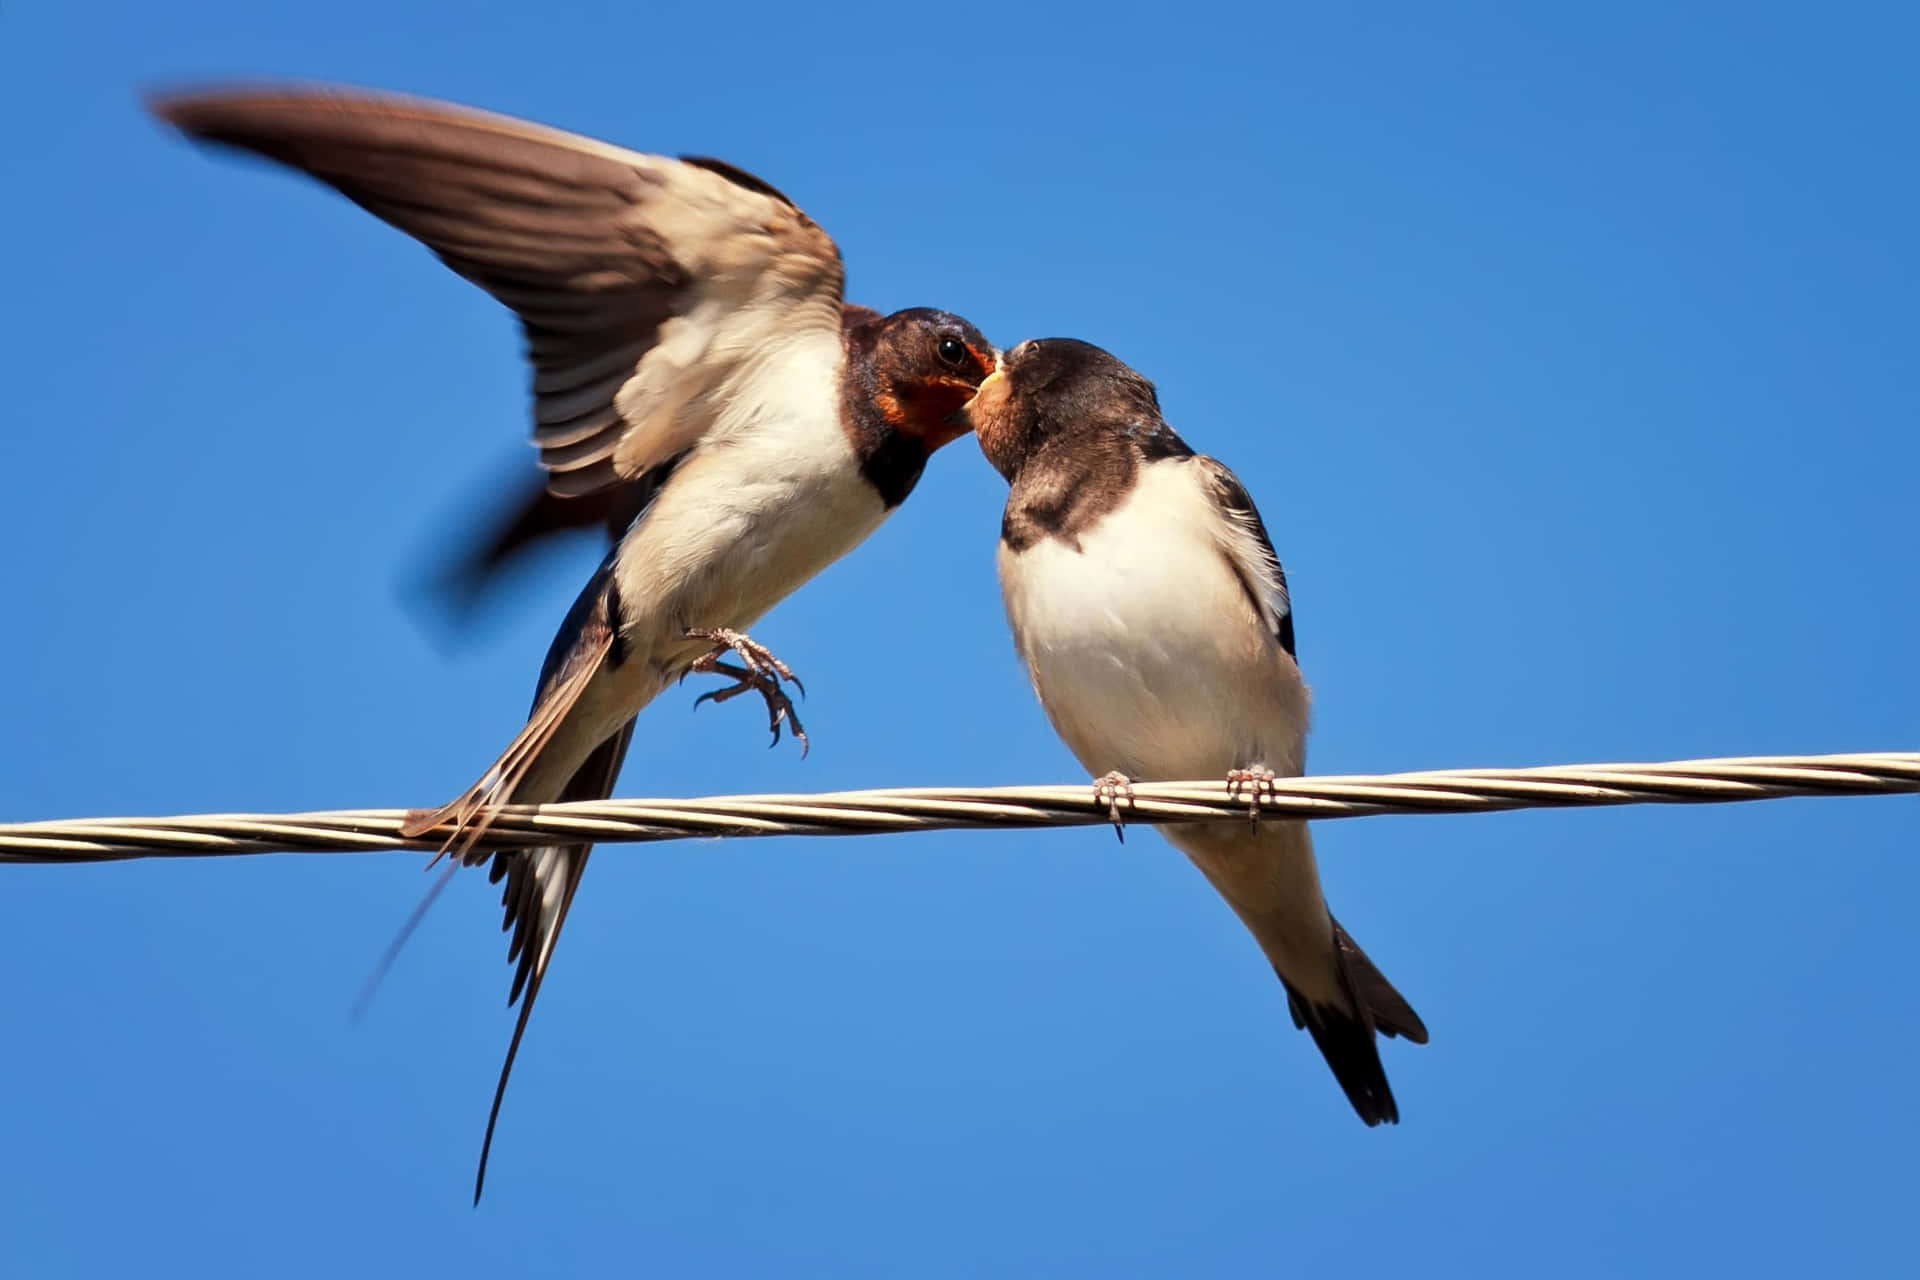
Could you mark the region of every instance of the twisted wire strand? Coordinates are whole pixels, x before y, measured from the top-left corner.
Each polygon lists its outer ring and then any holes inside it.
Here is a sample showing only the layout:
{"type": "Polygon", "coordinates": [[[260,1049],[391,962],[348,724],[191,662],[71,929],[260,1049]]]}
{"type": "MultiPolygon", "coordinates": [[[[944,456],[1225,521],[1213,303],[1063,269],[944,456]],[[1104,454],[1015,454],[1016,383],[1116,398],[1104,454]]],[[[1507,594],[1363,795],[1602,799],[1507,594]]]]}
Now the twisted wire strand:
{"type": "MultiPolygon", "coordinates": [[[[1657,803],[1712,803],[1810,796],[1920,793],[1920,751],[1806,756],[1738,757],[1667,762],[1427,771],[1368,776],[1316,776],[1277,780],[1257,797],[1262,815],[1320,820],[1391,814],[1453,813],[1657,803]]],[[[587,840],[601,845],[695,838],[873,834],[948,829],[1012,829],[1101,824],[1110,816],[1088,782],[1075,785],[977,788],[905,788],[827,793],[619,800],[507,807],[485,837],[488,848],[587,840]]],[[[411,840],[398,833],[407,810],[381,809],[284,814],[222,814],[153,818],[103,818],[0,824],[0,863],[61,863],[287,852],[330,853],[439,850],[446,834],[437,830],[411,840]]],[[[1130,824],[1247,819],[1252,790],[1233,795],[1224,781],[1137,783],[1121,814],[1130,824]]]]}

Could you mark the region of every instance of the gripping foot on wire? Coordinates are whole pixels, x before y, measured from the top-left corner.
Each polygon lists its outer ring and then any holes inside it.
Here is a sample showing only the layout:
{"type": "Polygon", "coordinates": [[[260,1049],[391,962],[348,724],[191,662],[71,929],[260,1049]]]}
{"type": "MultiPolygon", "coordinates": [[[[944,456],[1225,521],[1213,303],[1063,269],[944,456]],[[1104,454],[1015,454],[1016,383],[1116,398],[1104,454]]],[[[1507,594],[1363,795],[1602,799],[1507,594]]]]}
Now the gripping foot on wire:
{"type": "Polygon", "coordinates": [[[1130,809],[1135,802],[1131,779],[1118,771],[1112,771],[1092,782],[1095,802],[1107,804],[1110,821],[1120,842],[1124,844],[1124,829],[1121,808],[1122,800],[1130,809]]]}
{"type": "Polygon", "coordinates": [[[1262,799],[1276,794],[1274,783],[1276,776],[1272,770],[1261,765],[1250,768],[1230,770],[1226,778],[1230,798],[1238,798],[1250,789],[1248,804],[1250,829],[1257,830],[1261,812],[1260,803],[1262,799]]]}

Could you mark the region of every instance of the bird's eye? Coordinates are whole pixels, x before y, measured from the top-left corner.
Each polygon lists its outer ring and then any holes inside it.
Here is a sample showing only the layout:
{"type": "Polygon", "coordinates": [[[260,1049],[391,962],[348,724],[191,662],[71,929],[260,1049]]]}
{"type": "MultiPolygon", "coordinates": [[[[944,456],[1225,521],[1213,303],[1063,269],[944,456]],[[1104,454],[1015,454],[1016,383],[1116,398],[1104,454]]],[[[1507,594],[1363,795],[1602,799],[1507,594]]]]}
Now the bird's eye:
{"type": "Polygon", "coordinates": [[[948,337],[940,340],[936,348],[939,359],[947,365],[957,368],[964,367],[968,353],[966,346],[956,338],[948,337]]]}

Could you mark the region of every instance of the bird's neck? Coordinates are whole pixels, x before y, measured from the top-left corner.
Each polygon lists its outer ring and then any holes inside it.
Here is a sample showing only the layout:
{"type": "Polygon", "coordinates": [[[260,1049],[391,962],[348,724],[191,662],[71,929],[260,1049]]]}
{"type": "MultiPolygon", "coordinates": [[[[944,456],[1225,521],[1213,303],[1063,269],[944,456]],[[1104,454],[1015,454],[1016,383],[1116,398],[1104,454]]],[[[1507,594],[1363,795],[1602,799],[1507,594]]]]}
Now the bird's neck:
{"type": "Polygon", "coordinates": [[[908,423],[903,400],[874,359],[874,347],[866,334],[851,326],[847,332],[846,357],[842,370],[842,420],[863,472],[889,510],[903,502],[918,482],[933,448],[927,436],[908,423]]]}

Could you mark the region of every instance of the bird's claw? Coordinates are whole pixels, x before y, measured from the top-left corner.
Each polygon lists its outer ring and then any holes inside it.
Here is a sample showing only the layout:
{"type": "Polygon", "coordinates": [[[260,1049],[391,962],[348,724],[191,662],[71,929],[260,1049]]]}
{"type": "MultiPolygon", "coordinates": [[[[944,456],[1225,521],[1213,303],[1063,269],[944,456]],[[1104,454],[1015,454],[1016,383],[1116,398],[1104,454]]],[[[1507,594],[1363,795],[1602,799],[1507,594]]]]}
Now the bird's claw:
{"type": "Polygon", "coordinates": [[[735,684],[699,695],[694,707],[710,700],[719,705],[750,691],[759,693],[767,705],[772,746],[778,743],[783,722],[801,746],[804,759],[810,744],[792,701],[781,687],[782,679],[791,683],[805,696],[804,686],[784,661],[744,634],[727,628],[685,630],[686,637],[709,641],[715,647],[692,664],[690,672],[718,674],[732,678],[735,684]],[[739,655],[741,665],[720,662],[720,658],[729,652],[739,655]]]}
{"type": "Polygon", "coordinates": [[[1108,808],[1109,819],[1120,842],[1124,844],[1124,829],[1120,807],[1123,799],[1129,808],[1135,803],[1131,779],[1118,771],[1112,771],[1092,782],[1095,803],[1105,803],[1108,808]]]}
{"type": "Polygon", "coordinates": [[[1274,785],[1276,774],[1262,765],[1250,768],[1230,770],[1226,780],[1230,799],[1238,799],[1246,789],[1251,788],[1251,794],[1248,798],[1250,829],[1257,830],[1261,812],[1260,803],[1262,798],[1276,794],[1274,785]]]}
{"type": "MultiPolygon", "coordinates": [[[[749,670],[770,679],[777,677],[793,684],[805,696],[804,685],[791,668],[768,649],[745,634],[728,628],[690,628],[683,633],[690,638],[707,640],[715,646],[704,661],[715,662],[728,651],[736,653],[749,670]]],[[[700,669],[700,663],[696,661],[695,668],[700,669]]]]}

